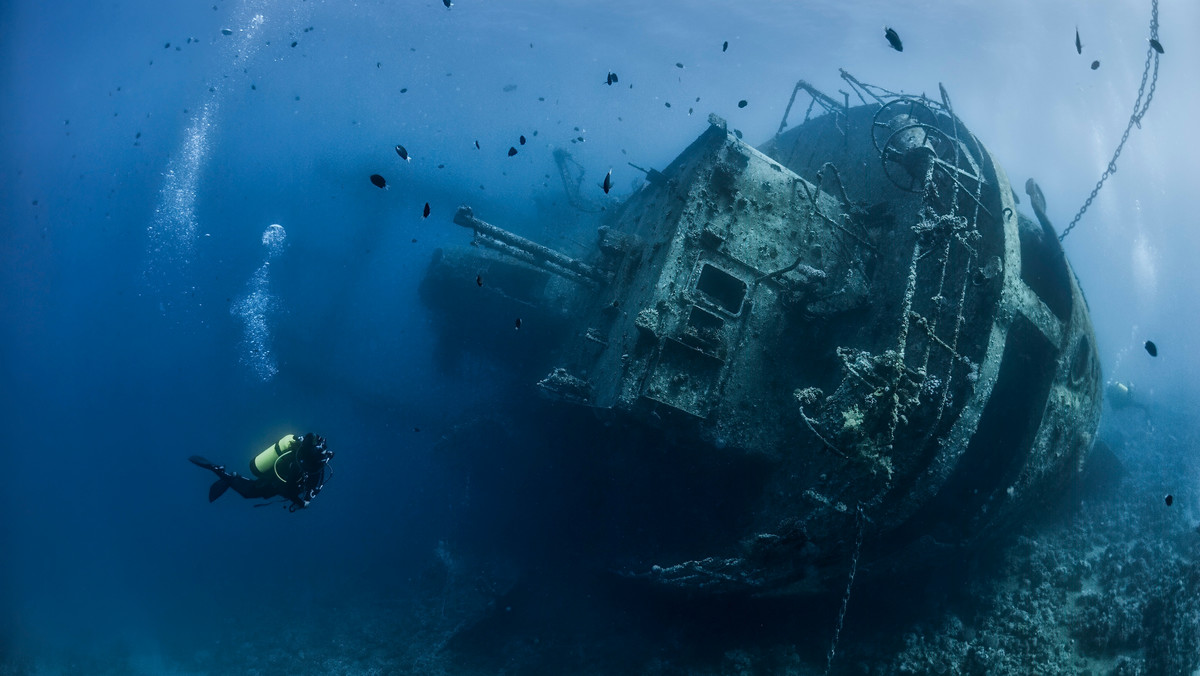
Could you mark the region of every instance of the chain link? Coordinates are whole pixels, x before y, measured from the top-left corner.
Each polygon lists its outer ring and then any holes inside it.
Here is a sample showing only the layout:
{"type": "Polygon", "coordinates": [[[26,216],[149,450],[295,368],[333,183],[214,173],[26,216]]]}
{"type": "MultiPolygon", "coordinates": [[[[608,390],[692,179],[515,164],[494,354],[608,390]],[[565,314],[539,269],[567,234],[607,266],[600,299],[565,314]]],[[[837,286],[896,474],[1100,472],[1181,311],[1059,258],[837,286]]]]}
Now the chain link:
{"type": "MultiPolygon", "coordinates": [[[[1158,52],[1148,45],[1146,61],[1133,113],[1111,160],[1094,188],[1076,215],[1059,236],[1060,243],[1070,233],[1091,205],[1108,178],[1117,171],[1116,163],[1134,126],[1141,128],[1141,120],[1148,110],[1155,91],[1159,65],[1158,52]],[[1152,61],[1153,63],[1153,76],[1148,93],[1146,91],[1146,85],[1150,75],[1152,61]],[[1146,95],[1145,102],[1141,100],[1146,95]]],[[[1152,18],[1150,26],[1150,37],[1157,40],[1158,34],[1158,0],[1152,0],[1152,18]]]]}
{"type": "Polygon", "coordinates": [[[866,524],[866,518],[861,503],[856,507],[856,521],[857,533],[854,551],[852,555],[847,584],[842,601],[830,648],[827,654],[827,662],[825,674],[827,676],[831,673],[832,667],[841,633],[853,585],[862,545],[864,532],[866,524]]]}

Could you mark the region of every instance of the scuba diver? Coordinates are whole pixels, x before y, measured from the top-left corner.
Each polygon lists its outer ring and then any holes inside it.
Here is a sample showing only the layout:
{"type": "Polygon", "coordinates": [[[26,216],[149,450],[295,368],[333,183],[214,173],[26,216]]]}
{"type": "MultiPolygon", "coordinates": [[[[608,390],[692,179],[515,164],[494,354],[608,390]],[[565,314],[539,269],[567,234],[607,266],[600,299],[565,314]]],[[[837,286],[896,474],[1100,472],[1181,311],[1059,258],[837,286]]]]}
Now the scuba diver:
{"type": "Polygon", "coordinates": [[[190,456],[189,461],[196,465],[214,472],[219,477],[209,488],[209,501],[213,502],[230,488],[245,498],[271,498],[281,496],[291,501],[289,512],[306,507],[322,489],[327,477],[328,462],[335,454],[327,449],[325,439],[313,432],[298,437],[289,434],[256,456],[250,463],[250,470],[256,478],[245,477],[227,471],[223,465],[215,465],[201,456],[190,456]]]}

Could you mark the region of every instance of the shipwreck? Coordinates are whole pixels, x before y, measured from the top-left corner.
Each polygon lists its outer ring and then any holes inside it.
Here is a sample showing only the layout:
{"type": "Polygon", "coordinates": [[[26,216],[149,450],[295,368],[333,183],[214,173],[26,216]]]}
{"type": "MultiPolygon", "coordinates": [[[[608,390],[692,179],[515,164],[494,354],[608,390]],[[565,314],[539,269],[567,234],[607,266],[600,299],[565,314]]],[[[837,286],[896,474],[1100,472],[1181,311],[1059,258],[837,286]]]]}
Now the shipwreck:
{"type": "MultiPolygon", "coordinates": [[[[948,547],[967,547],[1010,527],[1059,495],[1082,471],[1099,422],[1101,377],[1087,304],[1051,225],[1036,200],[1036,219],[1019,213],[1017,196],[998,161],[958,118],[944,89],[938,100],[886,91],[842,73],[847,90],[838,101],[803,81],[796,85],[776,136],[754,148],[718,118],[667,167],[646,172],[645,181],[626,201],[602,214],[591,253],[571,257],[507,231],[464,205],[453,221],[473,233],[472,246],[437,251],[422,286],[436,325],[448,333],[467,320],[447,287],[490,299],[487,307],[514,307],[539,320],[538,349],[551,366],[527,383],[571,415],[628,436],[630,446],[670,443],[669,461],[655,455],[652,484],[691,481],[690,458],[743,478],[736,499],[692,492],[709,506],[656,515],[659,531],[712,516],[720,525],[689,524],[693,534],[650,545],[648,539],[612,537],[598,564],[653,586],[711,594],[796,595],[845,587],[848,563],[866,571],[900,570],[948,547]],[[793,107],[806,109],[801,123],[788,124],[793,107]],[[483,269],[488,284],[471,289],[483,269]]],[[[607,478],[619,485],[623,473],[647,483],[634,451],[607,478]]],[[[491,354],[503,366],[505,344],[491,354]]]]}

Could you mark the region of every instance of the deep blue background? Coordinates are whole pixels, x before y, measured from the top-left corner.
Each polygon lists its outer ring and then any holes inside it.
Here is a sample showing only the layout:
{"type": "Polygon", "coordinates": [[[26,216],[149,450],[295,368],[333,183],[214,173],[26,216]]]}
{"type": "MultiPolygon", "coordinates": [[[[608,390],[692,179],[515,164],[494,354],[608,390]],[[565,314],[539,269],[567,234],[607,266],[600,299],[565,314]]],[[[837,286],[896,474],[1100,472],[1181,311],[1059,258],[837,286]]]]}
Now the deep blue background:
{"type": "MultiPolygon", "coordinates": [[[[662,168],[704,128],[709,111],[721,114],[756,144],[773,135],[795,80],[803,77],[837,97],[839,66],[868,82],[919,94],[945,83],[960,116],[1002,162],[1015,186],[1036,175],[1060,230],[1095,183],[1128,119],[1145,56],[1149,3],[942,3],[456,2],[281,2],[27,2],[0,5],[0,392],[4,469],[0,503],[0,631],[29,650],[124,641],[151,651],[158,642],[202,642],[228,614],[370,598],[401,588],[429,560],[443,529],[441,487],[430,481],[435,441],[454,421],[531,392],[502,389],[484,364],[447,377],[431,366],[432,338],[415,290],[434,248],[467,241],[449,221],[457,204],[469,201],[485,219],[570,252],[593,235],[565,207],[551,152],[566,147],[587,170],[586,189],[614,167],[614,200],[630,194],[640,176],[624,162],[662,168]],[[184,460],[196,452],[237,467],[285,432],[320,431],[336,452],[335,477],[313,508],[296,515],[229,497],[207,505],[208,477],[184,460]],[[287,229],[286,247],[267,269],[274,310],[263,311],[270,358],[248,354],[236,305],[267,258],[261,235],[272,222],[287,229]],[[896,54],[881,37],[884,22],[899,30],[907,48],[896,54]],[[504,151],[523,133],[530,141],[511,159],[504,151]],[[377,171],[391,184],[382,192],[366,180],[377,171]],[[276,364],[278,374],[263,380],[254,366],[276,364]],[[414,159],[402,163],[391,148],[404,143],[414,159]],[[1086,43],[1083,57],[1074,53],[1074,27],[1086,43]],[[188,159],[188,143],[202,142],[206,152],[188,159]],[[603,85],[609,70],[620,73],[620,85],[603,85]],[[167,172],[195,187],[177,191],[167,172]]],[[[1105,372],[1165,396],[1195,398],[1198,271],[1194,197],[1196,129],[1199,8],[1192,2],[1163,0],[1161,38],[1166,47],[1154,107],[1125,150],[1117,173],[1066,245],[1093,311],[1105,372]],[[1163,351],[1155,362],[1139,350],[1152,337],[1163,351]]],[[[485,342],[511,326],[480,326],[477,339],[485,342]]]]}

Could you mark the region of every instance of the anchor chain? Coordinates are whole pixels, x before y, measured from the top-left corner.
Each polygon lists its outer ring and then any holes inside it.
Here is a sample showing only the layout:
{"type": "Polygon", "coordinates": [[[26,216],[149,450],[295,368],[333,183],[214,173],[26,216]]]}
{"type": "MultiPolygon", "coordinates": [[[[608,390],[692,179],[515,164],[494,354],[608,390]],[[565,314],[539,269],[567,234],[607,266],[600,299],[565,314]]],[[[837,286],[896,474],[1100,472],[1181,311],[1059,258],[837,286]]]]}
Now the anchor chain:
{"type": "MultiPolygon", "coordinates": [[[[1091,205],[1108,178],[1117,171],[1116,163],[1134,126],[1141,128],[1141,120],[1148,110],[1156,88],[1159,60],[1157,51],[1148,45],[1146,61],[1133,113],[1111,160],[1094,188],[1074,218],[1058,237],[1060,243],[1070,233],[1091,205]],[[1153,60],[1153,76],[1148,93],[1146,91],[1147,80],[1150,74],[1151,62],[1153,60]],[[1145,93],[1146,98],[1143,104],[1142,98],[1145,93]]],[[[1158,34],[1158,0],[1153,0],[1150,30],[1150,38],[1157,40],[1158,34]]]]}
{"type": "Polygon", "coordinates": [[[863,539],[866,518],[863,512],[862,506],[860,503],[856,509],[856,517],[857,531],[855,548],[852,556],[847,585],[843,597],[832,641],[827,656],[826,676],[831,672],[833,662],[836,655],[836,651],[842,629],[855,576],[863,539]]]}

